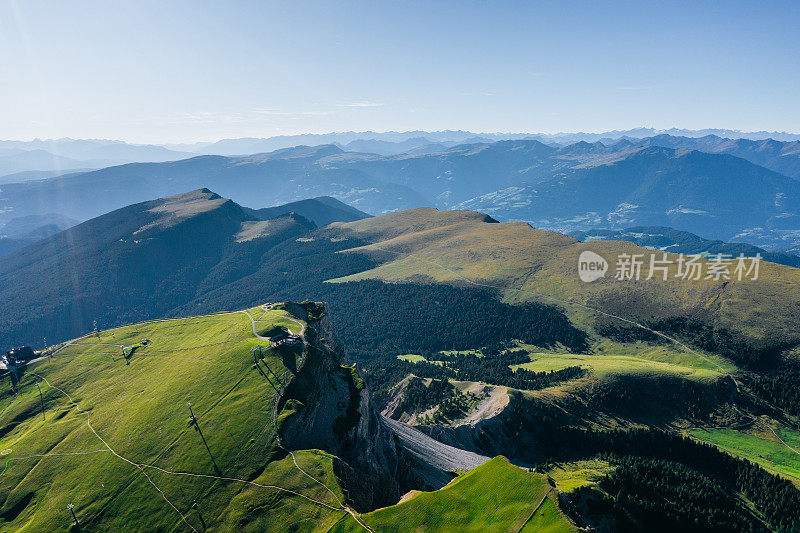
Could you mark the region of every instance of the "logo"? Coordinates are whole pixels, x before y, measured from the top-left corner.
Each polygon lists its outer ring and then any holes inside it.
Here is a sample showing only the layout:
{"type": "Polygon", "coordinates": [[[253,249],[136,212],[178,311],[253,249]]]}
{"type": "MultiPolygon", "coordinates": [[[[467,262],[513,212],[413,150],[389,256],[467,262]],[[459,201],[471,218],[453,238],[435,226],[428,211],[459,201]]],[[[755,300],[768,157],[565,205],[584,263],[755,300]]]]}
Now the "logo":
{"type": "Polygon", "coordinates": [[[581,253],[578,260],[578,271],[581,281],[588,283],[604,277],[608,269],[608,262],[601,256],[594,252],[586,250],[581,253]]]}

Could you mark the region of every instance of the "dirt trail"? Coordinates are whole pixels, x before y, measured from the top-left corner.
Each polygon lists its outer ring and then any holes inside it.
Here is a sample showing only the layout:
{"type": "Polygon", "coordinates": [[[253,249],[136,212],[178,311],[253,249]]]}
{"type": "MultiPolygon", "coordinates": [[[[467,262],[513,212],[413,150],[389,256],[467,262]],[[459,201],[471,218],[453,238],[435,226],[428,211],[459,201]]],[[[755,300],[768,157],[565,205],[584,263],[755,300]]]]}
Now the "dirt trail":
{"type": "MultiPolygon", "coordinates": [[[[99,434],[91,424],[91,413],[80,408],[79,404],[73,400],[71,396],[62,389],[50,383],[46,378],[31,371],[31,375],[38,377],[51,388],[64,395],[80,414],[86,414],[88,427],[100,442],[104,445],[105,449],[86,452],[77,452],[61,454],[36,455],[25,457],[25,459],[61,456],[83,455],[101,452],[109,452],[116,457],[138,469],[156,490],[165,502],[179,515],[182,522],[191,530],[197,533],[198,530],[189,523],[186,517],[148,475],[145,469],[153,469],[168,475],[213,479],[221,481],[236,482],[288,493],[334,511],[344,511],[351,515],[358,524],[371,533],[372,529],[363,522],[355,511],[343,504],[332,490],[326,485],[309,474],[298,465],[294,452],[287,450],[291,455],[295,465],[303,474],[322,486],[332,494],[340,507],[333,506],[300,493],[277,485],[263,484],[238,478],[188,472],[172,471],[153,465],[137,462],[123,456],[113,449],[99,434]]],[[[262,340],[269,340],[257,333],[255,321],[246,310],[180,318],[157,319],[138,323],[144,324],[235,314],[244,314],[251,322],[252,332],[254,336],[262,340]]],[[[68,346],[79,345],[78,341],[95,334],[93,332],[65,343],[49,356],[53,356],[68,346]]],[[[291,317],[287,318],[300,326],[300,337],[305,331],[305,324],[291,317]]],[[[25,366],[47,358],[41,357],[27,362],[25,366]]],[[[6,465],[12,460],[20,460],[24,457],[12,457],[7,459],[6,465]]],[[[265,314],[270,311],[264,306],[265,314]]],[[[286,317],[272,313],[277,316],[286,317]]]]}

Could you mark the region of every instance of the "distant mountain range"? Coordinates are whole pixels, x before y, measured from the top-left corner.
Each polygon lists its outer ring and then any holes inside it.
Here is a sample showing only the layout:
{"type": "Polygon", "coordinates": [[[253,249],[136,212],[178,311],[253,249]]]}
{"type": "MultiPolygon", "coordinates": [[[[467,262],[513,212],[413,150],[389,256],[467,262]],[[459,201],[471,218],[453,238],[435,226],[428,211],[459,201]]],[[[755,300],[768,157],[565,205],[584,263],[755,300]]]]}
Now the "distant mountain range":
{"type": "Polygon", "coordinates": [[[627,130],[618,130],[596,133],[579,132],[546,134],[542,133],[477,133],[463,130],[388,132],[375,132],[371,131],[318,134],[285,135],[265,138],[226,139],[210,143],[174,144],[163,146],[173,150],[205,154],[240,155],[271,151],[301,145],[336,144],[350,151],[363,151],[382,154],[399,153],[428,144],[440,143],[445,146],[478,142],[493,142],[504,140],[534,139],[545,143],[570,144],[581,141],[594,142],[600,141],[607,142],[626,138],[637,139],[662,135],[693,137],[715,136],[733,139],[747,139],[754,140],[771,139],[788,142],[800,140],[800,134],[783,132],[748,132],[726,129],[712,129],[694,130],[674,128],[663,130],[651,128],[636,128],[627,130]]]}
{"type": "Polygon", "coordinates": [[[171,150],[162,146],[129,144],[121,141],[76,139],[37,140],[30,141],[0,141],[0,183],[9,181],[1,176],[29,171],[40,171],[60,173],[69,170],[78,170],[93,169],[132,162],[159,162],[183,159],[195,154],[171,150]]]}
{"type": "Polygon", "coordinates": [[[428,204],[427,200],[417,192],[401,185],[379,181],[357,170],[341,170],[324,164],[328,159],[343,154],[341,149],[329,145],[311,148],[300,147],[247,157],[201,156],[176,162],[129,164],[72,176],[5,185],[0,203],[0,220],[23,214],[34,214],[46,209],[84,220],[130,203],[204,187],[210,187],[248,207],[277,205],[315,196],[332,196],[370,214],[428,204]]]}
{"type": "Polygon", "coordinates": [[[682,137],[666,135],[660,135],[631,141],[632,145],[641,147],[656,146],[679,149],[695,150],[709,153],[733,155],[774,171],[796,179],[800,179],[800,141],[782,142],[771,139],[756,140],[742,139],[732,139],[711,135],[698,138],[682,137]]]}
{"type": "Polygon", "coordinates": [[[770,248],[785,248],[797,243],[800,217],[800,182],[732,156],[656,147],[634,151],[615,160],[578,165],[518,184],[509,186],[458,204],[459,208],[484,211],[502,220],[525,220],[535,226],[565,232],[584,230],[591,228],[621,228],[637,225],[660,225],[693,232],[706,238],[747,242],[770,248]]]}
{"type": "MultiPolygon", "coordinates": [[[[595,228],[622,229],[635,225],[672,227],[710,239],[748,243],[771,250],[794,250],[800,247],[800,141],[725,139],[717,136],[681,137],[667,135],[565,144],[547,144],[535,139],[501,140],[470,138],[474,143],[451,145],[470,132],[444,132],[432,135],[393,140],[352,139],[345,145],[296,146],[248,156],[209,155],[159,163],[133,163],[87,172],[76,172],[2,185],[0,200],[0,223],[19,216],[55,212],[82,221],[136,201],[207,187],[249,208],[283,204],[317,196],[330,196],[372,215],[422,206],[479,210],[502,220],[523,220],[541,228],[564,232],[585,231],[595,228]]],[[[254,150],[266,146],[255,138],[247,149],[254,150]]],[[[308,136],[311,141],[331,136],[308,136]]]]}
{"type": "MultiPolygon", "coordinates": [[[[680,129],[658,130],[651,128],[630,129],[597,133],[477,133],[465,131],[350,132],[277,136],[266,138],[244,138],[186,144],[132,144],[121,141],[97,139],[36,139],[32,141],[0,141],[0,183],[36,179],[32,176],[19,175],[16,179],[9,179],[4,176],[30,171],[42,171],[60,173],[71,170],[93,169],[133,162],[162,162],[183,159],[196,155],[247,155],[269,152],[301,145],[333,144],[347,151],[387,155],[403,153],[426,153],[444,150],[460,144],[490,143],[502,140],[538,140],[547,144],[562,145],[584,141],[611,144],[621,139],[636,140],[652,137],[680,136],[689,139],[702,138],[696,145],[683,147],[708,151],[718,151],[719,147],[703,150],[702,145],[708,145],[708,136],[728,140],[770,140],[790,143],[800,140],[800,135],[782,132],[745,132],[721,129],[690,130],[680,129]]],[[[798,171],[795,165],[789,171],[765,165],[769,168],[796,177],[798,171]]],[[[753,156],[763,159],[763,154],[753,156]]]]}

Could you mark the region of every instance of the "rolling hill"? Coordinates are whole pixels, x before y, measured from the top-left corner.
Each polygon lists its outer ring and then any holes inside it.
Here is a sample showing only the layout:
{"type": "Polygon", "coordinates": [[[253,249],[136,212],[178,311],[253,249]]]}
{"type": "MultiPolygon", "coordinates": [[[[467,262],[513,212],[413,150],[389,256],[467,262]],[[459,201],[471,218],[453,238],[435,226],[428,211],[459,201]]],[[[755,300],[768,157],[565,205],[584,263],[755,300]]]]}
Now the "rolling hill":
{"type": "Polygon", "coordinates": [[[608,260],[610,273],[616,272],[619,254],[651,253],[630,243],[599,241],[583,243],[561,234],[534,229],[523,223],[497,223],[486,215],[469,211],[441,211],[425,208],[344,223],[338,222],[319,229],[305,217],[292,214],[264,221],[238,205],[205,189],[170,198],[134,205],[91,220],[8,256],[0,267],[3,326],[0,336],[6,343],[38,343],[41,337],[65,338],[86,330],[95,319],[103,326],[173,314],[196,314],[274,298],[309,297],[347,301],[357,309],[378,303],[381,291],[359,295],[359,303],[350,300],[369,284],[357,285],[323,283],[328,280],[347,281],[372,280],[411,283],[434,281],[501,294],[505,302],[557,306],[580,323],[603,329],[607,320],[582,305],[650,324],[706,345],[702,335],[711,334],[720,349],[732,351],[741,361],[767,359],[800,341],[795,324],[798,318],[798,269],[762,262],[758,280],[677,279],[677,257],[671,254],[668,280],[617,281],[611,274],[593,283],[582,283],[577,276],[577,255],[590,249],[608,260]]]}
{"type": "MultiPolygon", "coordinates": [[[[3,343],[40,343],[43,336],[52,340],[68,338],[86,330],[95,320],[102,326],[160,316],[189,302],[205,292],[257,271],[265,253],[277,244],[298,238],[316,227],[314,222],[292,211],[293,207],[265,212],[267,216],[284,213],[274,218],[267,219],[205,189],[127,207],[70,228],[6,256],[0,266],[4,319],[0,334],[3,343]]],[[[323,222],[331,220],[353,220],[361,217],[356,210],[329,199],[307,200],[301,207],[307,215],[323,222]]]]}
{"type": "MultiPolygon", "coordinates": [[[[342,359],[342,354],[321,337],[329,336],[321,305],[289,303],[211,315],[140,323],[93,333],[48,349],[41,360],[2,374],[0,433],[1,464],[0,531],[140,530],[196,531],[242,529],[246,531],[328,531],[341,522],[368,530],[354,507],[368,511],[383,503],[394,503],[407,488],[434,489],[416,476],[421,464],[395,445],[390,429],[372,412],[364,385],[342,359]],[[305,338],[298,349],[276,346],[258,334],[282,326],[305,338]],[[68,504],[78,522],[74,527],[68,504]],[[255,359],[251,350],[261,344],[255,359]],[[302,422],[312,416],[312,426],[302,422]]],[[[509,464],[495,462],[458,482],[488,489],[499,476],[514,480],[519,490],[545,494],[546,481],[509,464]]],[[[508,510],[490,527],[502,530],[537,509],[520,491],[517,495],[496,495],[508,510]]],[[[432,493],[431,511],[460,492],[453,487],[440,495],[432,493]]],[[[398,530],[391,518],[369,517],[374,527],[398,530]]],[[[469,526],[471,515],[452,516],[449,527],[469,526]]],[[[550,511],[549,521],[568,523],[550,511]]]]}
{"type": "Polygon", "coordinates": [[[752,338],[797,342],[800,338],[793,324],[799,311],[800,270],[767,262],[762,263],[759,280],[684,280],[676,277],[677,258],[672,254],[668,280],[614,280],[619,254],[650,253],[630,243],[607,241],[581,242],[561,234],[534,229],[524,222],[496,223],[482,214],[469,211],[439,211],[423,208],[342,224],[335,224],[325,229],[331,235],[362,239],[372,243],[348,253],[365,254],[380,264],[376,268],[343,278],[338,281],[370,279],[398,282],[416,279],[490,287],[500,291],[508,301],[549,301],[577,312],[574,306],[602,304],[604,312],[621,314],[632,319],[657,322],[690,315],[720,328],[733,330],[752,338]],[[610,262],[608,276],[593,283],[581,283],[577,273],[578,255],[585,250],[592,250],[610,262]]]}
{"type": "Polygon", "coordinates": [[[69,525],[63,506],[73,502],[79,519],[98,528],[122,527],[139,514],[128,502],[146,499],[147,527],[242,529],[397,530],[408,524],[480,529],[484,527],[570,530],[572,523],[615,530],[776,531],[800,521],[800,493],[794,485],[798,462],[788,443],[798,442],[797,424],[800,408],[794,389],[800,270],[764,261],[757,279],[681,280],[673,263],[665,280],[614,280],[619,254],[650,254],[631,242],[578,240],[520,222],[502,223],[483,213],[420,208],[320,227],[295,212],[264,220],[257,213],[204,189],[116,210],[11,255],[0,267],[4,343],[36,342],[43,334],[60,343],[94,329],[146,321],[81,337],[19,374],[20,394],[7,387],[0,397],[0,448],[12,450],[0,482],[10,486],[0,514],[12,529],[69,525]],[[307,324],[308,355],[299,361],[270,350],[264,362],[293,376],[277,407],[248,350],[278,324],[293,330],[307,324]],[[579,280],[578,255],[588,249],[609,260],[609,275],[588,284],[579,280]],[[414,415],[414,427],[376,413],[392,400],[414,415]],[[260,306],[263,301],[307,300],[328,302],[322,322],[316,304],[260,306]],[[58,457],[91,474],[79,480],[66,477],[58,457]],[[104,449],[75,405],[50,385],[70,394],[108,446],[104,449]],[[186,401],[192,402],[201,427],[186,426],[186,401]],[[53,405],[63,412],[54,428],[46,423],[53,405]],[[294,461],[275,447],[276,437],[297,455],[294,461]],[[24,461],[51,452],[32,472],[24,461]],[[455,473],[481,465],[438,491],[455,473]],[[42,418],[37,380],[44,391],[45,422],[42,418]],[[540,472],[524,472],[495,455],[540,472]],[[247,313],[219,313],[253,305],[247,313]],[[164,446],[163,432],[177,436],[164,446]],[[149,430],[139,442],[129,436],[149,430]]]}

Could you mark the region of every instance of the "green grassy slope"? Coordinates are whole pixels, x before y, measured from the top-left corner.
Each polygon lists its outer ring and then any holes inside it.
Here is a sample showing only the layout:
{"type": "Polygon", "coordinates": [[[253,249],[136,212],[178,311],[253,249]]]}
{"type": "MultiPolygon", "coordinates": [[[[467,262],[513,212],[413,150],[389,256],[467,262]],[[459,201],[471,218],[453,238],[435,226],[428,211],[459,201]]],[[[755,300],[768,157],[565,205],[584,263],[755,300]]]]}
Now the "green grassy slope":
{"type": "MultiPolygon", "coordinates": [[[[252,333],[251,321],[243,312],[127,326],[86,337],[64,348],[53,358],[31,365],[20,379],[19,396],[12,395],[8,378],[3,378],[0,401],[0,531],[68,531],[71,521],[65,505],[71,503],[84,530],[203,531],[206,527],[220,530],[273,531],[326,529],[345,514],[339,502],[343,497],[332,471],[332,457],[319,452],[297,452],[297,463],[320,483],[306,476],[276,444],[273,416],[274,390],[254,368],[250,348],[259,343],[252,333]],[[126,363],[117,345],[131,346],[146,337],[150,345],[137,349],[126,363]],[[188,401],[198,419],[199,431],[189,424],[188,401]],[[36,382],[41,386],[45,408],[43,420],[36,382]]],[[[250,311],[259,328],[286,321],[282,317],[256,309],[250,311]]],[[[279,374],[287,372],[274,352],[266,351],[264,361],[279,374]]]]}
{"type": "Polygon", "coordinates": [[[571,366],[580,366],[589,370],[592,374],[602,378],[609,374],[639,374],[670,375],[699,380],[712,379],[721,376],[718,371],[706,369],[697,369],[692,367],[651,360],[631,355],[599,355],[577,354],[547,353],[539,352],[531,354],[531,362],[512,366],[513,369],[522,368],[538,372],[562,369],[571,366]]]}
{"type": "MultiPolygon", "coordinates": [[[[773,438],[767,438],[727,428],[698,428],[690,431],[691,435],[699,440],[715,445],[732,454],[749,460],[758,464],[768,470],[785,476],[796,484],[800,485],[800,456],[773,438]]],[[[796,449],[800,449],[800,434],[796,431],[783,428],[777,430],[783,440],[790,446],[796,449]]]]}
{"type": "Polygon", "coordinates": [[[606,475],[615,469],[606,461],[599,459],[591,459],[589,460],[584,460],[554,464],[547,472],[548,476],[556,482],[556,487],[563,492],[567,493],[577,488],[585,486],[593,486],[606,475]]]}
{"type": "Polygon", "coordinates": [[[558,509],[557,505],[549,495],[536,510],[531,517],[519,531],[522,533],[568,533],[574,530],[563,516],[558,509]]]}
{"type": "MultiPolygon", "coordinates": [[[[690,316],[719,328],[734,330],[753,339],[778,339],[800,343],[796,322],[800,317],[800,270],[762,261],[758,281],[678,280],[676,263],[669,269],[669,280],[620,281],[613,279],[619,254],[650,254],[648,250],[627,242],[605,241],[582,243],[561,234],[534,229],[522,222],[488,223],[480,214],[462,211],[437,211],[427,207],[354,222],[335,224],[328,230],[331,234],[365,239],[372,244],[348,251],[367,255],[380,262],[379,267],[333,281],[376,279],[391,281],[407,281],[424,277],[441,282],[495,287],[501,290],[506,300],[516,302],[535,300],[564,306],[579,323],[592,322],[594,313],[558,301],[587,305],[638,320],[660,320],[675,316],[690,316]],[[609,271],[605,278],[591,283],[581,283],[577,271],[578,255],[585,250],[591,250],[609,260],[609,271]]],[[[645,265],[642,270],[645,278],[649,267],[645,265]]],[[[675,263],[676,254],[668,256],[675,263]]]]}
{"type": "MultiPolygon", "coordinates": [[[[541,531],[572,531],[569,525],[546,496],[552,490],[544,475],[527,472],[511,464],[503,457],[497,457],[455,479],[447,486],[435,492],[422,492],[402,503],[363,515],[364,522],[378,531],[473,531],[477,532],[508,531],[517,531],[525,525],[525,531],[540,531],[534,525],[542,525],[541,531]]],[[[357,531],[357,524],[347,516],[333,531],[357,531]]]]}

